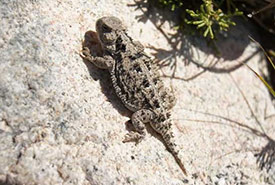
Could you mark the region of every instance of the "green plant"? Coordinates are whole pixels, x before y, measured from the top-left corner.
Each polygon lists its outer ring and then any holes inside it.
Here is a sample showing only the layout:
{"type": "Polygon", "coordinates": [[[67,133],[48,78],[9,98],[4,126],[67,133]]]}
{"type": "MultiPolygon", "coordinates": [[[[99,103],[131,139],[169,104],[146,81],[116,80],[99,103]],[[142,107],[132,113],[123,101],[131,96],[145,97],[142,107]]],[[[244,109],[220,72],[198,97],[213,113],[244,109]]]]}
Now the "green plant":
{"type": "Polygon", "coordinates": [[[181,7],[182,7],[183,3],[183,0],[150,0],[152,1],[156,2],[155,3],[160,5],[164,7],[168,7],[173,11],[178,8],[181,7]]]}
{"type": "Polygon", "coordinates": [[[220,31],[227,31],[230,26],[236,23],[232,21],[232,17],[244,14],[237,9],[231,0],[190,0],[148,0],[155,5],[162,6],[160,7],[168,8],[173,11],[177,9],[181,11],[178,12],[182,12],[183,23],[175,27],[178,28],[187,28],[186,23],[191,25],[195,25],[197,29],[193,29],[189,30],[190,33],[194,33],[198,29],[204,37],[209,37],[212,39],[214,39],[216,33],[220,31]],[[232,14],[231,9],[235,9],[232,14]],[[226,4],[226,6],[223,5],[226,4]]]}
{"type": "Polygon", "coordinates": [[[235,12],[231,13],[228,6],[228,13],[226,14],[219,8],[218,7],[222,5],[217,6],[217,8],[214,8],[215,3],[211,0],[203,0],[203,4],[201,5],[199,10],[193,11],[195,10],[186,9],[186,12],[191,16],[191,20],[185,19],[186,24],[192,24],[197,26],[197,29],[203,30],[203,36],[205,37],[210,36],[211,39],[214,39],[215,32],[217,31],[215,29],[217,26],[220,31],[227,31],[230,25],[236,25],[234,24],[236,23],[231,20],[233,16],[237,16],[242,15],[242,12],[235,8],[235,12]]]}

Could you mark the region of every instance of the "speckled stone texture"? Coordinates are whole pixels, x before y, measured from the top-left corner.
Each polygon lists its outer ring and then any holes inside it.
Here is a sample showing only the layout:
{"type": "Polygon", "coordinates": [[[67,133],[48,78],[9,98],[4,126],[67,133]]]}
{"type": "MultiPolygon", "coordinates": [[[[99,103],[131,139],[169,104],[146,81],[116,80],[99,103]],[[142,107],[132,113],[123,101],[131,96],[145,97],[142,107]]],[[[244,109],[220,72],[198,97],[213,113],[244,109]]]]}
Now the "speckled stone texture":
{"type": "MultiPolygon", "coordinates": [[[[175,32],[166,21],[162,26],[167,38],[155,25],[155,17],[147,17],[136,5],[134,1],[122,0],[76,0],[72,1],[12,0],[0,0],[0,179],[0,184],[12,185],[17,184],[74,184],[78,185],[91,184],[99,185],[112,184],[172,184],[176,185],[187,184],[256,184],[275,184],[274,146],[275,132],[274,117],[275,111],[267,90],[248,68],[239,63],[244,61],[256,70],[265,72],[264,59],[256,44],[249,41],[247,34],[258,35],[254,27],[245,22],[239,20],[238,25],[229,32],[229,37],[220,36],[217,46],[222,57],[214,57],[209,46],[200,38],[185,36],[177,37],[179,43],[173,45],[167,39],[175,32]],[[190,176],[184,176],[171,155],[166,149],[159,137],[148,127],[147,138],[136,146],[132,143],[122,143],[123,138],[131,129],[126,123],[131,114],[122,104],[116,96],[107,73],[84,61],[79,55],[86,31],[95,30],[95,21],[105,15],[113,15],[119,17],[127,25],[130,35],[144,44],[148,53],[165,63],[170,62],[168,66],[162,68],[163,76],[170,76],[175,68],[175,78],[164,78],[166,85],[171,85],[178,101],[172,113],[176,138],[181,150],[181,155],[190,176]]],[[[161,12],[154,9],[156,15],[161,12]]]]}

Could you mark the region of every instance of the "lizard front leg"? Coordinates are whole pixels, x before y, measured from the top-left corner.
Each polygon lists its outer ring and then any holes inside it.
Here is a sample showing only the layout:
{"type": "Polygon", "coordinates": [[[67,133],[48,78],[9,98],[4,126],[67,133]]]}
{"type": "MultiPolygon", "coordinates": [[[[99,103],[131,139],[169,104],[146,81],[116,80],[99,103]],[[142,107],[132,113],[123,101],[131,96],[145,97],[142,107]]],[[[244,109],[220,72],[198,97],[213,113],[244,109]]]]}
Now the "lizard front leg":
{"type": "Polygon", "coordinates": [[[89,49],[90,48],[84,47],[81,55],[82,58],[90,62],[91,62],[99,68],[104,69],[111,69],[115,62],[113,58],[111,56],[107,55],[101,56],[103,57],[96,56],[92,56],[89,49]]]}

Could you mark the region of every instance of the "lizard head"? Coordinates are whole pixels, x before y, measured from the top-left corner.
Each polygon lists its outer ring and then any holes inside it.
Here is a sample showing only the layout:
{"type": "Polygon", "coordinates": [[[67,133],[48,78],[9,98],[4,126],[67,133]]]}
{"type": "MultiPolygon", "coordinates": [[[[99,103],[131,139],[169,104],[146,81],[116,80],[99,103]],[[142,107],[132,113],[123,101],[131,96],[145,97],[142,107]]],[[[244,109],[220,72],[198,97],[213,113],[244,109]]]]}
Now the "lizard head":
{"type": "Polygon", "coordinates": [[[121,21],[117,18],[112,16],[107,16],[109,17],[103,17],[97,20],[96,25],[96,30],[99,36],[99,38],[102,43],[102,44],[106,44],[108,45],[114,43],[118,36],[119,36],[119,32],[126,30],[124,26],[121,21]]]}

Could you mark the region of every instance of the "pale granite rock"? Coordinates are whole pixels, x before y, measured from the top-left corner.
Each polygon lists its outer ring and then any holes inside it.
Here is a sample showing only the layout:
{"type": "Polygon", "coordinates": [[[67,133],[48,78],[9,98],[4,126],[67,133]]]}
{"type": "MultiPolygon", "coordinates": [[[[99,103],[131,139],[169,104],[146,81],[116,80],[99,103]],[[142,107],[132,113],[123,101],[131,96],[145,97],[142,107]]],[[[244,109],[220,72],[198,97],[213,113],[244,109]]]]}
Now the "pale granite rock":
{"type": "MultiPolygon", "coordinates": [[[[150,184],[220,184],[241,183],[246,184],[274,184],[274,157],[269,162],[263,161],[262,171],[259,166],[259,154],[271,156],[272,149],[262,150],[269,143],[264,133],[274,140],[275,133],[274,116],[275,111],[265,86],[244,66],[238,65],[241,60],[250,59],[246,62],[257,71],[264,70],[259,63],[263,60],[263,56],[254,43],[250,42],[246,36],[251,30],[256,34],[254,28],[247,23],[240,22],[232,31],[233,39],[222,38],[218,46],[225,58],[220,58],[217,64],[211,67],[218,59],[209,53],[209,47],[200,38],[184,37],[175,50],[150,20],[143,22],[136,20],[140,16],[144,16],[140,9],[130,6],[135,1],[89,0],[61,1],[3,0],[0,3],[0,164],[0,184],[150,184]],[[181,156],[189,173],[188,177],[184,176],[171,155],[165,148],[158,136],[154,135],[150,128],[144,141],[136,146],[132,143],[122,143],[123,137],[130,131],[125,124],[131,114],[120,102],[112,88],[108,74],[89,63],[85,63],[79,55],[85,33],[89,30],[95,30],[95,20],[106,15],[113,15],[121,18],[128,27],[131,36],[145,45],[153,56],[156,49],[162,49],[157,55],[159,59],[171,60],[171,65],[163,69],[165,74],[171,74],[170,66],[177,61],[176,75],[183,80],[164,78],[166,85],[172,84],[178,102],[172,112],[175,133],[177,142],[181,148],[181,156]],[[242,95],[235,84],[234,79],[244,94],[261,126],[257,122],[242,95]],[[205,72],[189,80],[185,80],[205,69],[205,72]],[[271,170],[267,170],[268,164],[272,164],[271,170]],[[225,120],[221,116],[235,121],[225,120]]],[[[174,33],[167,22],[161,27],[165,32],[174,33]]]]}

